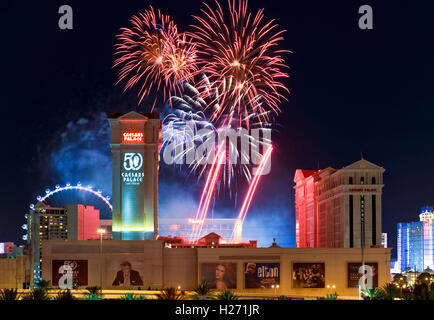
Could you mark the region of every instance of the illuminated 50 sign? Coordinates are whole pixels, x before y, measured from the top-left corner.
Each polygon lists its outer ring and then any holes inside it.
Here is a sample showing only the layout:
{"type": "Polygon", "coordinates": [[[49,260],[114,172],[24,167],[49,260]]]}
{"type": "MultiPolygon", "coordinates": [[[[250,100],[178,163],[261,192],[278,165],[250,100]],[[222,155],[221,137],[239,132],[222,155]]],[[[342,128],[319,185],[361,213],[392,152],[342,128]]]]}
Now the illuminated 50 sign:
{"type": "Polygon", "coordinates": [[[142,132],[124,132],[122,136],[122,143],[143,143],[144,141],[144,133],[142,132]]]}
{"type": "Polygon", "coordinates": [[[125,171],[121,173],[124,184],[130,184],[137,185],[141,183],[143,179],[144,173],[139,171],[143,165],[143,158],[142,154],[138,153],[125,153],[124,155],[123,166],[125,171]]]}
{"type": "Polygon", "coordinates": [[[125,170],[129,171],[132,170],[136,171],[140,169],[142,167],[143,163],[143,158],[141,154],[139,153],[125,153],[124,156],[124,160],[123,165],[125,170]]]}

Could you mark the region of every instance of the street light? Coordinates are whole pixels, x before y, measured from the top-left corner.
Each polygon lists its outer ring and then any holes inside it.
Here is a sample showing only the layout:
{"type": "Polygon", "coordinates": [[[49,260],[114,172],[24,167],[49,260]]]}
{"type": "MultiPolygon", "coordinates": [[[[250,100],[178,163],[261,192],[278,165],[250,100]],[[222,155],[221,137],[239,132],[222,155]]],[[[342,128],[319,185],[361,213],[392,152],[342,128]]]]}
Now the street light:
{"type": "Polygon", "coordinates": [[[98,228],[97,231],[100,235],[100,271],[100,285],[101,295],[102,293],[102,258],[103,260],[102,251],[102,239],[103,235],[106,231],[106,230],[102,228],[98,228]]]}

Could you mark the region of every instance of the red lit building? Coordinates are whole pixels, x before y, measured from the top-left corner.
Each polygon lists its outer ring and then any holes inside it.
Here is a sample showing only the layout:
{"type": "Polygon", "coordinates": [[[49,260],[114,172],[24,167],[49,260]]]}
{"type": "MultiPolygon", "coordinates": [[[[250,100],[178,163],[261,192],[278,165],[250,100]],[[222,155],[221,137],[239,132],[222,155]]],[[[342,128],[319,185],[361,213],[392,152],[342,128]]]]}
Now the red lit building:
{"type": "Polygon", "coordinates": [[[341,169],[328,168],[319,170],[307,170],[297,169],[294,177],[295,187],[296,231],[296,247],[329,248],[346,248],[361,247],[364,242],[364,247],[381,246],[381,199],[383,184],[383,174],[385,169],[363,159],[362,159],[341,169]]]}
{"type": "Polygon", "coordinates": [[[92,206],[79,204],[75,205],[65,205],[67,212],[68,239],[73,240],[85,240],[98,239],[100,234],[97,231],[100,226],[100,212],[92,206]]]}

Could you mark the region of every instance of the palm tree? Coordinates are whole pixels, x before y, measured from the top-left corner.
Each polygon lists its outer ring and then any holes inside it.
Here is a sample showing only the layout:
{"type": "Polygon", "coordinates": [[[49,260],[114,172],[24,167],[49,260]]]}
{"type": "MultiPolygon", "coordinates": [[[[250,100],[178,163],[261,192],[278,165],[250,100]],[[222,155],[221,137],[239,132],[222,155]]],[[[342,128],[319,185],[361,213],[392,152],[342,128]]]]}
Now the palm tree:
{"type": "Polygon", "coordinates": [[[85,293],[85,300],[103,300],[103,297],[102,292],[100,287],[96,286],[92,286],[90,287],[86,287],[87,293],[85,293]]]}
{"type": "Polygon", "coordinates": [[[395,285],[391,283],[388,283],[379,289],[379,296],[380,300],[392,300],[396,297],[399,296],[396,285],[395,285]]]}
{"type": "Polygon", "coordinates": [[[181,300],[184,298],[185,294],[184,292],[177,289],[173,287],[162,289],[160,293],[156,294],[158,300],[181,300]]]}
{"type": "Polygon", "coordinates": [[[142,295],[136,295],[132,293],[126,293],[122,298],[121,296],[120,300],[146,300],[146,296],[142,295]]]}
{"type": "Polygon", "coordinates": [[[89,294],[99,294],[101,290],[100,287],[96,286],[89,286],[91,287],[86,287],[86,291],[87,290],[89,294]]]}
{"type": "Polygon", "coordinates": [[[326,300],[337,300],[338,296],[337,292],[336,292],[332,294],[326,294],[326,300]]]}
{"type": "Polygon", "coordinates": [[[380,294],[379,290],[375,289],[365,289],[367,290],[362,290],[362,296],[364,300],[378,300],[380,298],[380,294]]]}
{"type": "Polygon", "coordinates": [[[46,281],[46,280],[41,279],[35,283],[35,287],[38,288],[48,290],[50,289],[50,281],[46,281]]]}
{"type": "Polygon", "coordinates": [[[18,300],[19,296],[17,289],[1,289],[0,292],[0,300],[18,300]]]}
{"type": "Polygon", "coordinates": [[[206,282],[204,282],[193,289],[194,293],[191,298],[194,300],[209,300],[212,298],[211,289],[207,286],[206,282]]]}
{"type": "Polygon", "coordinates": [[[217,300],[237,300],[240,298],[230,290],[228,289],[224,289],[226,290],[222,290],[217,296],[217,300]]]}
{"type": "Polygon", "coordinates": [[[46,288],[34,288],[29,292],[31,293],[22,296],[22,299],[25,300],[49,300],[49,296],[46,288]]]}
{"type": "Polygon", "coordinates": [[[68,288],[67,290],[59,291],[55,298],[53,299],[58,300],[64,301],[71,300],[75,300],[75,298],[74,296],[68,288]]]}

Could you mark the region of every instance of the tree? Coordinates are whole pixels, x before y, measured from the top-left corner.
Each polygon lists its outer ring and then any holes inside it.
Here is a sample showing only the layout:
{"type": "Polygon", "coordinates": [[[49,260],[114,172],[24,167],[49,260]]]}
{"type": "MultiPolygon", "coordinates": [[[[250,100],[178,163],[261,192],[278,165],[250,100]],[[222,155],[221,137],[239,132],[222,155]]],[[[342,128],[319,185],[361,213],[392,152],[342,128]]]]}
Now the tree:
{"type": "Polygon", "coordinates": [[[326,300],[337,300],[338,296],[337,292],[336,292],[332,294],[326,294],[326,300]]]}
{"type": "Polygon", "coordinates": [[[362,298],[365,300],[379,300],[380,296],[380,294],[379,290],[375,289],[365,289],[367,290],[362,290],[362,298]]]}
{"type": "Polygon", "coordinates": [[[434,276],[426,272],[422,272],[424,273],[419,274],[416,280],[416,284],[426,284],[429,288],[431,284],[431,283],[434,279],[434,276]]]}
{"type": "Polygon", "coordinates": [[[195,300],[209,300],[212,298],[211,289],[207,286],[208,285],[204,282],[193,289],[194,293],[192,296],[192,299],[195,300]]]}
{"type": "Polygon", "coordinates": [[[400,286],[404,286],[403,285],[407,286],[408,282],[408,281],[407,277],[402,274],[396,274],[395,276],[394,274],[393,281],[394,283],[400,286]]]}
{"type": "Polygon", "coordinates": [[[85,293],[85,300],[103,300],[103,297],[102,292],[100,287],[96,286],[90,286],[92,287],[88,287],[85,289],[89,292],[85,293]]]}
{"type": "Polygon", "coordinates": [[[122,298],[121,296],[120,300],[146,300],[146,296],[142,295],[136,295],[132,293],[126,293],[122,298]]]}
{"type": "Polygon", "coordinates": [[[228,289],[224,289],[226,290],[222,290],[217,296],[217,300],[237,300],[240,298],[230,290],[228,289]]]}
{"type": "Polygon", "coordinates": [[[47,289],[41,288],[34,288],[29,292],[31,293],[22,296],[22,299],[25,300],[49,300],[49,297],[47,289]]]}
{"type": "Polygon", "coordinates": [[[17,289],[1,289],[0,292],[0,300],[17,300],[19,299],[19,295],[17,289]]]}
{"type": "Polygon", "coordinates": [[[160,293],[156,294],[158,300],[181,300],[184,298],[185,294],[184,292],[177,289],[173,287],[168,287],[170,288],[166,288],[160,291],[160,293]]]}
{"type": "Polygon", "coordinates": [[[378,290],[379,292],[379,300],[393,300],[394,298],[399,296],[398,290],[396,286],[397,285],[395,285],[391,283],[388,283],[386,284],[378,290]]]}
{"type": "Polygon", "coordinates": [[[46,281],[46,280],[41,279],[35,283],[35,287],[38,288],[46,290],[49,290],[50,288],[50,281],[46,281]]]}
{"type": "Polygon", "coordinates": [[[57,300],[64,301],[75,300],[75,298],[74,296],[69,289],[65,289],[67,290],[60,290],[54,299],[57,300]]]}

